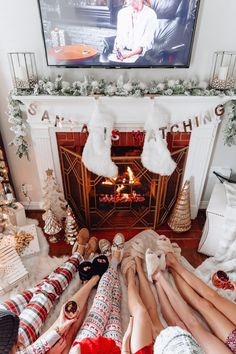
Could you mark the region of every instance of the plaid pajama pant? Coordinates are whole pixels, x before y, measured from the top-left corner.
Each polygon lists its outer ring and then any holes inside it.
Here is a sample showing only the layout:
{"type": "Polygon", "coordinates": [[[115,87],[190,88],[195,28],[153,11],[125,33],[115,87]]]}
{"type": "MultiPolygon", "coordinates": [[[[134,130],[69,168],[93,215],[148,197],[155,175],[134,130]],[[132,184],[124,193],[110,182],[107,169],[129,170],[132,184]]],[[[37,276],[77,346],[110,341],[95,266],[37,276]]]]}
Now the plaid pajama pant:
{"type": "Polygon", "coordinates": [[[94,299],[93,304],[74,342],[78,342],[85,338],[95,338],[101,336],[113,339],[116,343],[119,348],[122,344],[121,315],[121,288],[118,274],[117,270],[110,265],[108,269],[104,274],[101,279],[98,286],[97,292],[94,299]]]}
{"type": "Polygon", "coordinates": [[[0,309],[2,310],[6,309],[11,311],[19,316],[20,320],[18,339],[22,346],[27,347],[38,339],[39,331],[55,301],[67,287],[78,269],[79,264],[83,261],[83,257],[78,253],[74,253],[63,265],[59,267],[41,282],[31,289],[29,289],[17,295],[8,301],[0,304],[0,309]]]}

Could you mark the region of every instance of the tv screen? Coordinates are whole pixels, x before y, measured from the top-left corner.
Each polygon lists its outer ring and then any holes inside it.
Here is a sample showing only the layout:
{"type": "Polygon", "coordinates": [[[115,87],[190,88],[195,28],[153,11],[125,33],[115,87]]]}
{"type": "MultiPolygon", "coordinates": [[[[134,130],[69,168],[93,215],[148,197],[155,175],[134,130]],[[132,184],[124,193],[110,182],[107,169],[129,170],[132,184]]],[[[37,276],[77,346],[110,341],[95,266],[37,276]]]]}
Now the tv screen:
{"type": "Polygon", "coordinates": [[[199,4],[199,0],[38,0],[42,23],[42,28],[48,65],[54,65],[68,67],[119,67],[123,68],[148,67],[185,67],[189,66],[199,4]]]}

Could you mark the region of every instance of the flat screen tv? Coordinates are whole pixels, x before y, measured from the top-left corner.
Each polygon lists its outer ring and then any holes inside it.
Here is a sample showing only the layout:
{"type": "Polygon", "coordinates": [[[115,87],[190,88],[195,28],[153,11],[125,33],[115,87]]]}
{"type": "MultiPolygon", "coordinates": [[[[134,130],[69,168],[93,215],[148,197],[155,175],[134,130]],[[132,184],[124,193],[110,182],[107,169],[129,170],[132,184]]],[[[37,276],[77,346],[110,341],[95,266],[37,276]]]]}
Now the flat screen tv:
{"type": "Polygon", "coordinates": [[[125,68],[148,67],[163,67],[189,67],[194,35],[200,0],[38,0],[41,18],[43,35],[48,65],[70,67],[116,67],[125,68]]]}

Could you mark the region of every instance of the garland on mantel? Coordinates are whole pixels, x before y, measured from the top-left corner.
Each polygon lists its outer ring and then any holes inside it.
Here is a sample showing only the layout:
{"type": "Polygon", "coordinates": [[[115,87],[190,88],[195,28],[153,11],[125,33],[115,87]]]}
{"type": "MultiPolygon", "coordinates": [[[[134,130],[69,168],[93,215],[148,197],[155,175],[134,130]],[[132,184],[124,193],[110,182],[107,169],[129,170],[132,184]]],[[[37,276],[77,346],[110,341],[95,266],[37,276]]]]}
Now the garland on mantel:
{"type": "MultiPolygon", "coordinates": [[[[63,80],[59,75],[54,82],[44,79],[39,80],[32,90],[13,90],[9,96],[9,121],[12,125],[11,130],[15,133],[15,137],[10,144],[17,147],[16,153],[20,158],[26,156],[29,160],[29,152],[28,154],[29,145],[26,139],[27,119],[21,109],[22,101],[13,99],[13,96],[38,95],[67,96],[92,96],[97,95],[115,97],[113,96],[134,97],[142,97],[146,95],[161,95],[170,96],[174,95],[195,96],[234,96],[236,93],[236,89],[223,91],[210,88],[207,82],[203,81],[199,82],[195,79],[189,80],[167,80],[163,82],[152,81],[149,83],[142,82],[137,80],[124,82],[123,77],[119,77],[117,81],[107,81],[103,79],[97,80],[93,78],[89,78],[85,77],[83,81],[76,81],[72,83],[63,80]]],[[[225,132],[224,143],[230,146],[236,143],[236,118],[235,101],[233,101],[228,114],[228,120],[225,132]]]]}
{"type": "Polygon", "coordinates": [[[21,158],[25,155],[29,161],[29,145],[26,139],[26,133],[28,125],[27,121],[27,117],[21,109],[22,102],[18,100],[16,100],[12,98],[12,94],[9,95],[8,109],[8,113],[9,117],[8,121],[13,125],[10,129],[14,132],[15,136],[13,140],[11,141],[9,145],[13,145],[16,146],[16,153],[20,159],[21,158]]]}

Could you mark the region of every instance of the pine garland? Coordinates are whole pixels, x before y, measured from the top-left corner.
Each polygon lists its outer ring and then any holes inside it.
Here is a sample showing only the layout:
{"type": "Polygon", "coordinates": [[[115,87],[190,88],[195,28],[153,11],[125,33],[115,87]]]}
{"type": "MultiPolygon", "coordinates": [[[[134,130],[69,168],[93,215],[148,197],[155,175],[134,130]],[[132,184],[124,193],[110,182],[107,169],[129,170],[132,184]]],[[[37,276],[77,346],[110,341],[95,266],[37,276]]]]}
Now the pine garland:
{"type": "Polygon", "coordinates": [[[230,103],[228,115],[228,118],[225,129],[224,130],[224,144],[229,146],[230,148],[232,145],[236,145],[236,100],[232,100],[230,103]]]}
{"type": "MultiPolygon", "coordinates": [[[[100,95],[114,97],[114,96],[133,97],[142,97],[149,94],[154,95],[161,95],[170,96],[174,95],[197,96],[231,96],[236,95],[236,89],[223,91],[210,88],[207,82],[199,82],[196,80],[167,80],[164,82],[151,81],[150,83],[129,80],[125,83],[122,76],[116,81],[107,81],[103,79],[85,78],[81,81],[76,81],[72,83],[63,80],[59,75],[54,82],[47,79],[43,79],[39,80],[32,90],[15,90],[14,95],[18,96],[31,95],[71,96],[89,96],[100,95]]],[[[29,152],[28,154],[29,145],[26,139],[26,131],[28,126],[26,118],[21,110],[20,106],[23,102],[13,99],[13,93],[9,94],[9,121],[12,125],[11,129],[15,134],[15,139],[9,144],[17,146],[17,155],[21,158],[25,155],[29,160],[29,152]]],[[[236,144],[235,109],[233,109],[233,113],[229,115],[229,120],[225,134],[225,143],[230,146],[236,144]],[[234,118],[231,117],[232,114],[234,118]]]]}
{"type": "Polygon", "coordinates": [[[23,103],[21,101],[13,99],[11,93],[9,96],[8,113],[9,117],[8,121],[12,124],[11,130],[15,133],[15,137],[14,138],[9,144],[9,145],[13,145],[17,147],[16,154],[21,158],[25,155],[29,161],[29,155],[28,148],[29,150],[29,145],[26,139],[26,131],[28,126],[27,119],[27,118],[23,113],[20,107],[23,103]]]}

